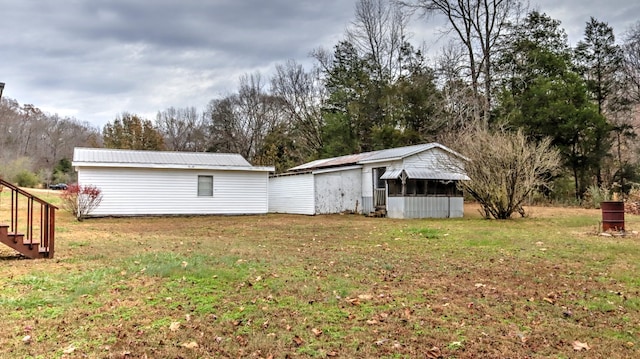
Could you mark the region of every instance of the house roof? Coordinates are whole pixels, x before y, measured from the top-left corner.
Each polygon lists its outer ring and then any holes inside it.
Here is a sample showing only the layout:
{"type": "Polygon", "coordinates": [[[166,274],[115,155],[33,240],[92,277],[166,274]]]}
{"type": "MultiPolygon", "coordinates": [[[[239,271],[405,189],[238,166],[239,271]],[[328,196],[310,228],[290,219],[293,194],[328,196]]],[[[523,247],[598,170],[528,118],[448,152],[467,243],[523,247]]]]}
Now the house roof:
{"type": "Polygon", "coordinates": [[[153,151],[95,148],[75,148],[72,165],[78,167],[118,167],[196,169],[242,170],[261,171],[274,171],[274,167],[254,167],[248,161],[238,154],[197,152],[153,151]]]}
{"type": "Polygon", "coordinates": [[[467,160],[464,156],[438,143],[429,143],[395,148],[375,151],[343,156],[317,160],[294,167],[288,170],[296,172],[332,167],[337,167],[377,162],[403,159],[412,155],[435,148],[441,149],[458,157],[467,160]]]}
{"type": "Polygon", "coordinates": [[[408,167],[403,169],[394,169],[386,171],[380,178],[384,180],[387,179],[398,179],[403,171],[409,179],[419,179],[442,180],[471,180],[466,174],[453,171],[431,170],[423,168],[408,167]]]}

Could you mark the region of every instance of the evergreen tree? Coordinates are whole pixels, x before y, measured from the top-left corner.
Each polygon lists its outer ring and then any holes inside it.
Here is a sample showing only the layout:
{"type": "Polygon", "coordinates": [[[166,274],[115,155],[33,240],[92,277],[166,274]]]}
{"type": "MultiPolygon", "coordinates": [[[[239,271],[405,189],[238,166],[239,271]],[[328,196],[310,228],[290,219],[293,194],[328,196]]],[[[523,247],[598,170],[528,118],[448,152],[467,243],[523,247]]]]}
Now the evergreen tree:
{"type": "Polygon", "coordinates": [[[597,105],[599,114],[603,114],[607,111],[605,107],[614,94],[616,84],[620,79],[621,66],[623,58],[621,49],[615,42],[615,37],[612,28],[606,23],[597,21],[593,16],[586,25],[584,39],[577,44],[575,51],[575,56],[578,71],[585,79],[590,95],[597,105]]]}
{"type": "MultiPolygon", "coordinates": [[[[598,113],[609,120],[617,116],[610,112],[623,110],[624,105],[627,101],[623,93],[618,90],[621,88],[622,70],[621,66],[623,58],[621,48],[616,44],[613,29],[604,22],[600,22],[592,17],[586,25],[584,39],[577,44],[575,51],[575,58],[578,72],[583,76],[591,99],[597,106],[598,113]]],[[[596,177],[598,187],[602,186],[603,182],[602,174],[603,160],[611,147],[611,138],[604,132],[605,137],[595,140],[594,152],[602,154],[596,165],[596,177]]],[[[619,144],[621,135],[628,134],[627,125],[622,122],[613,127],[617,134],[616,139],[619,144]]]]}
{"type": "Polygon", "coordinates": [[[589,100],[586,82],[574,71],[566,35],[559,22],[537,12],[531,12],[523,24],[516,28],[500,62],[506,78],[500,98],[501,102],[496,115],[499,120],[505,121],[515,127],[524,129],[527,134],[538,141],[548,137],[552,139],[552,144],[560,150],[565,165],[573,174],[576,197],[580,198],[590,184],[592,176],[597,174],[601,160],[606,154],[606,146],[604,142],[607,138],[610,127],[595,105],[589,100]]]}
{"type": "Polygon", "coordinates": [[[111,123],[107,123],[103,130],[104,147],[108,148],[139,150],[160,150],[164,149],[164,141],[160,132],[156,130],[151,121],[142,119],[134,114],[124,113],[118,117],[111,123]]]}

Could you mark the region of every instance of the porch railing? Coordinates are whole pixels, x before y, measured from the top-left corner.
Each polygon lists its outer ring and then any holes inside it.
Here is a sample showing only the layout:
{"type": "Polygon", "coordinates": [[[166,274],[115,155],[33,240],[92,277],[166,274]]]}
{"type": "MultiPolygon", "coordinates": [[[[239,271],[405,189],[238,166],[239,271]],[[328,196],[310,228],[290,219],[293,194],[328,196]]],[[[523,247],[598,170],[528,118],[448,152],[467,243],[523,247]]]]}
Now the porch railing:
{"type": "Polygon", "coordinates": [[[374,189],[374,207],[379,207],[386,206],[386,189],[382,188],[383,189],[376,189],[378,188],[374,189]]]}
{"type": "Polygon", "coordinates": [[[8,189],[11,191],[10,200],[10,220],[8,232],[14,234],[20,233],[24,235],[22,242],[31,248],[36,245],[39,246],[39,252],[45,257],[52,258],[54,254],[55,234],[55,212],[58,208],[44,200],[10,183],[0,179],[0,192],[4,189],[8,189]]]}

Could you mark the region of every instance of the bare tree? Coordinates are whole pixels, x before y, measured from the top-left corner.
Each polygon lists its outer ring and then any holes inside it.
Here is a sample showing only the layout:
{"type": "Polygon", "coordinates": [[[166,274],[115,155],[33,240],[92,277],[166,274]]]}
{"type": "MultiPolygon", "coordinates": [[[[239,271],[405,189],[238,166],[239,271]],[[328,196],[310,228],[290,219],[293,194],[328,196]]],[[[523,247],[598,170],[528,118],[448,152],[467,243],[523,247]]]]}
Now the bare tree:
{"type": "Polygon", "coordinates": [[[204,134],[205,131],[203,118],[198,113],[195,107],[177,108],[171,107],[158,113],[156,117],[156,126],[163,136],[165,141],[166,149],[174,151],[202,151],[206,150],[206,146],[204,134]]]}
{"type": "Polygon", "coordinates": [[[507,30],[508,23],[521,12],[522,4],[519,0],[411,0],[399,2],[409,9],[421,11],[423,15],[429,16],[434,15],[444,16],[447,20],[452,31],[465,49],[470,82],[476,99],[476,107],[474,111],[474,118],[488,120],[492,102],[493,72],[492,74],[493,60],[500,40],[507,30]]]}
{"type": "Polygon", "coordinates": [[[0,162],[10,164],[0,169],[10,180],[9,171],[26,171],[42,174],[42,181],[48,181],[55,165],[62,159],[68,159],[72,157],[74,147],[95,145],[99,143],[100,136],[99,129],[93,127],[88,123],[84,123],[72,118],[62,117],[45,113],[33,105],[26,105],[22,106],[14,100],[3,98],[0,104],[0,133],[4,134],[0,140],[0,162]]]}
{"type": "Polygon", "coordinates": [[[308,72],[299,64],[293,61],[289,61],[283,65],[276,65],[276,73],[271,81],[271,93],[282,100],[282,108],[286,116],[286,120],[289,130],[289,134],[296,143],[296,149],[299,159],[305,161],[318,155],[323,147],[322,132],[323,121],[322,116],[322,103],[326,95],[325,90],[320,78],[320,68],[315,68],[308,72]]]}
{"type": "Polygon", "coordinates": [[[240,149],[245,141],[242,131],[240,127],[235,108],[235,95],[229,95],[223,98],[211,100],[207,106],[205,112],[205,116],[209,133],[208,136],[209,141],[208,150],[216,152],[233,153],[241,153],[240,149]]]}
{"type": "Polygon", "coordinates": [[[5,97],[3,97],[0,102],[0,133],[4,134],[0,138],[0,159],[5,163],[18,157],[20,153],[22,123],[23,121],[23,116],[18,102],[5,97]]]}
{"type": "Polygon", "coordinates": [[[42,152],[39,156],[40,160],[39,167],[52,167],[60,160],[64,158],[71,159],[75,147],[91,146],[93,141],[99,134],[99,129],[93,127],[88,123],[83,123],[72,118],[60,117],[57,115],[48,116],[46,130],[40,136],[42,144],[42,152]]]}
{"type": "Polygon", "coordinates": [[[205,116],[208,122],[210,142],[209,149],[214,151],[238,153],[251,162],[256,159],[264,144],[266,136],[276,128],[282,121],[281,111],[282,103],[280,99],[265,92],[262,78],[260,74],[242,75],[240,82],[238,92],[221,99],[213,100],[209,103],[205,116]]]}
{"type": "Polygon", "coordinates": [[[552,148],[550,139],[544,139],[536,143],[528,140],[522,131],[510,132],[501,128],[493,131],[481,126],[472,126],[452,139],[450,146],[469,158],[469,162],[448,162],[444,164],[456,171],[466,171],[471,180],[459,182],[462,188],[481,204],[483,213],[486,218],[507,219],[516,211],[524,216],[523,204],[535,191],[545,188],[550,188],[550,174],[560,167],[560,157],[558,151],[552,148]]]}
{"type": "Polygon", "coordinates": [[[623,65],[625,70],[627,83],[628,93],[629,95],[636,104],[640,104],[640,20],[628,31],[622,48],[623,50],[623,65]]]}
{"type": "Polygon", "coordinates": [[[463,57],[465,56],[463,51],[458,44],[451,42],[444,47],[437,61],[436,73],[439,80],[439,86],[442,91],[445,127],[449,131],[456,131],[466,126],[470,119],[474,118],[474,113],[476,109],[476,96],[465,81],[464,71],[465,67],[463,57]]]}
{"type": "Polygon", "coordinates": [[[355,46],[359,53],[368,56],[376,80],[391,79],[397,79],[403,70],[402,61],[402,48],[406,40],[406,29],[409,16],[403,13],[397,3],[384,0],[360,0],[356,3],[355,14],[355,19],[347,30],[347,40],[355,46]]]}

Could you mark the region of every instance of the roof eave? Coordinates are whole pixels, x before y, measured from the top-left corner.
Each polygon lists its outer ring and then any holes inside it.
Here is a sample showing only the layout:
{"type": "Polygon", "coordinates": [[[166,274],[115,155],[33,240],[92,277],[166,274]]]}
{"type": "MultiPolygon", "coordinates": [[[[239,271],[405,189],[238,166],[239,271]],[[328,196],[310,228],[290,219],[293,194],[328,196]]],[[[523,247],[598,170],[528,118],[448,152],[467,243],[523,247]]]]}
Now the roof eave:
{"type": "Polygon", "coordinates": [[[256,166],[219,166],[191,165],[163,164],[152,164],[144,163],[146,164],[134,163],[107,163],[85,162],[78,161],[72,162],[72,166],[77,167],[88,167],[111,168],[131,168],[154,169],[178,169],[201,170],[213,170],[236,171],[268,172],[274,172],[276,167],[256,166]]]}
{"type": "Polygon", "coordinates": [[[314,169],[311,171],[314,175],[317,174],[345,171],[357,169],[361,169],[363,165],[351,165],[347,166],[331,167],[314,169]]]}
{"type": "Polygon", "coordinates": [[[360,164],[368,164],[384,162],[396,161],[401,160],[409,156],[413,155],[412,153],[411,155],[395,157],[381,159],[369,160],[363,160],[356,163],[360,164]]]}

